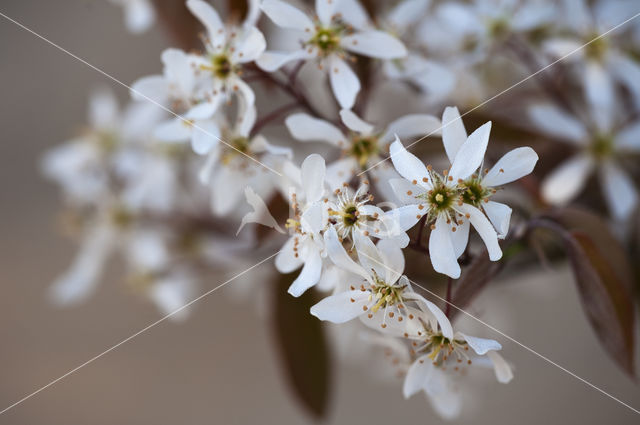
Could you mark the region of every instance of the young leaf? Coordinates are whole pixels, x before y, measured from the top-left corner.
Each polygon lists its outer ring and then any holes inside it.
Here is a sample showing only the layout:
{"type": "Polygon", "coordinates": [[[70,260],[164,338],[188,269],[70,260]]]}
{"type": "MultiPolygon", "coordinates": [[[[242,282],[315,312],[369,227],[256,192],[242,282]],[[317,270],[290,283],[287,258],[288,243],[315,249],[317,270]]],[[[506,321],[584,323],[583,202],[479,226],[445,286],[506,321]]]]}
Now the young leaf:
{"type": "Polygon", "coordinates": [[[329,389],[331,384],[329,351],[324,330],[322,323],[309,313],[310,307],[320,300],[313,288],[305,292],[302,296],[295,298],[286,293],[288,288],[296,276],[296,273],[280,276],[273,286],[274,318],[274,335],[285,371],[287,378],[294,393],[311,414],[318,418],[324,418],[327,409],[329,389]]]}
{"type": "Polygon", "coordinates": [[[573,271],[585,314],[604,348],[623,370],[633,376],[634,372],[633,360],[634,354],[634,311],[630,289],[630,269],[624,250],[613,236],[608,232],[606,224],[592,214],[575,210],[560,211],[555,217],[557,222],[543,222],[542,226],[555,231],[562,239],[573,271]]]}

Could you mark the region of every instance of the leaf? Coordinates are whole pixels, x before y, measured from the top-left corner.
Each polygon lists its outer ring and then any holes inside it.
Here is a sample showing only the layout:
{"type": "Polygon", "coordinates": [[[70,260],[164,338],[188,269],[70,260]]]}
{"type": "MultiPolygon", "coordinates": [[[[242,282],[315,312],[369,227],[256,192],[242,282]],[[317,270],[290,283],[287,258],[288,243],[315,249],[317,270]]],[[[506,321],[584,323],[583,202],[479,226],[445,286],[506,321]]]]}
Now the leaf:
{"type": "Polygon", "coordinates": [[[630,288],[631,270],[624,250],[618,241],[609,233],[606,223],[593,214],[572,209],[555,213],[556,222],[542,221],[541,226],[552,230],[562,238],[575,278],[584,311],[601,344],[608,353],[624,371],[634,376],[634,310],[630,288]]]}
{"type": "Polygon", "coordinates": [[[327,408],[329,391],[331,383],[329,350],[324,330],[322,323],[310,314],[309,309],[320,299],[313,288],[305,292],[302,296],[295,298],[287,294],[287,289],[294,279],[295,274],[281,275],[273,287],[274,291],[273,298],[275,306],[274,317],[274,334],[286,375],[292,389],[304,406],[317,418],[324,418],[327,408]]]}

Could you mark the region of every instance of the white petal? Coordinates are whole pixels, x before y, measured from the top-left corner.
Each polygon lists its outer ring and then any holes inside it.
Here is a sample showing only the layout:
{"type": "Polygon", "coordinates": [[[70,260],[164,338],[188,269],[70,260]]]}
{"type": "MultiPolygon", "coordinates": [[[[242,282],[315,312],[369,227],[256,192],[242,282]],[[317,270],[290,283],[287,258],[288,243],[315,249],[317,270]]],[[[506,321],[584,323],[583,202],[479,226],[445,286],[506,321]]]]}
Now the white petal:
{"type": "Polygon", "coordinates": [[[186,4],[189,9],[198,19],[206,29],[212,45],[216,46],[221,43],[225,36],[224,31],[224,26],[216,10],[208,3],[202,0],[188,0],[186,4]]]}
{"type": "Polygon", "coordinates": [[[474,173],[482,163],[489,139],[491,128],[491,122],[487,122],[471,134],[460,148],[457,153],[451,167],[449,174],[455,182],[459,179],[465,179],[474,173]]]}
{"type": "Polygon", "coordinates": [[[521,147],[512,150],[499,159],[497,163],[492,167],[482,180],[483,185],[490,187],[500,186],[518,179],[531,173],[533,170],[538,160],[538,156],[532,148],[528,147],[521,147]]]}
{"type": "Polygon", "coordinates": [[[138,101],[151,99],[151,100],[162,105],[167,105],[169,101],[169,92],[167,83],[163,75],[152,75],[150,76],[142,77],[134,82],[131,86],[131,95],[132,99],[138,101]]]}
{"type": "Polygon", "coordinates": [[[335,55],[332,55],[329,60],[329,67],[328,71],[332,90],[341,108],[346,109],[350,109],[354,105],[356,96],[360,90],[360,83],[358,78],[349,66],[341,59],[335,55]]]}
{"type": "Polygon", "coordinates": [[[262,55],[266,48],[266,41],[262,32],[255,27],[248,27],[241,35],[243,38],[236,43],[236,49],[233,53],[232,57],[232,61],[238,63],[245,63],[253,61],[262,55]]]}
{"type": "Polygon", "coordinates": [[[420,295],[416,293],[410,295],[412,299],[418,300],[418,304],[421,304],[421,307],[426,307],[428,312],[432,315],[440,329],[444,337],[453,340],[454,336],[454,332],[451,324],[445,313],[437,306],[420,295]]]}
{"type": "Polygon", "coordinates": [[[410,182],[405,179],[389,179],[389,183],[393,190],[396,196],[402,203],[407,204],[415,204],[419,202],[416,197],[426,193],[425,189],[418,185],[414,185],[410,182]]]}
{"type": "Polygon", "coordinates": [[[510,366],[498,352],[494,351],[488,351],[487,355],[493,363],[494,369],[495,374],[497,379],[500,383],[506,383],[510,382],[513,378],[513,373],[510,366]]]}
{"type": "Polygon", "coordinates": [[[501,350],[502,348],[501,344],[494,340],[470,336],[462,333],[459,333],[473,350],[479,355],[483,355],[490,351],[494,351],[501,350]]]}
{"type": "Polygon", "coordinates": [[[483,204],[483,208],[489,219],[498,233],[498,238],[503,239],[508,234],[510,220],[512,209],[504,204],[492,201],[483,204]]]}
{"type": "Polygon", "coordinates": [[[391,140],[396,136],[401,139],[411,138],[418,136],[425,137],[435,135],[440,135],[441,123],[439,119],[431,115],[425,114],[414,114],[401,117],[390,123],[382,139],[383,140],[391,140]]]}
{"type": "Polygon", "coordinates": [[[297,269],[301,266],[303,262],[301,258],[295,256],[294,245],[295,247],[296,239],[298,237],[290,237],[277,255],[275,259],[275,266],[277,270],[281,273],[290,273],[297,269]]]}
{"type": "Polygon", "coordinates": [[[281,27],[294,29],[302,31],[311,31],[314,29],[314,25],[307,15],[298,9],[285,2],[278,0],[265,0],[261,6],[264,13],[277,25],[281,27]]]}
{"type": "Polygon", "coordinates": [[[551,104],[537,104],[529,107],[528,112],[530,118],[535,125],[543,132],[552,137],[556,137],[566,141],[572,142],[578,145],[585,145],[589,139],[585,127],[580,122],[557,107],[551,104]]]}
{"type": "Polygon", "coordinates": [[[429,6],[430,2],[429,0],[406,0],[401,2],[391,10],[387,17],[388,22],[392,24],[396,30],[405,30],[405,28],[421,19],[429,6]]]}
{"type": "Polygon", "coordinates": [[[415,360],[407,371],[403,387],[403,394],[405,398],[409,398],[416,393],[423,390],[431,374],[434,367],[431,360],[429,359],[427,355],[423,355],[415,360]]]}
{"type": "Polygon", "coordinates": [[[359,167],[355,157],[347,157],[335,161],[327,167],[326,178],[331,190],[337,189],[343,186],[343,183],[351,181],[356,174],[359,167]]]}
{"type": "Polygon", "coordinates": [[[113,92],[106,88],[102,87],[94,91],[91,95],[89,106],[89,122],[94,128],[101,129],[112,129],[117,125],[119,117],[119,109],[117,100],[113,92]]]}
{"type": "Polygon", "coordinates": [[[365,312],[364,307],[371,303],[368,299],[370,293],[367,291],[354,290],[340,293],[325,298],[310,308],[310,313],[322,320],[329,321],[333,323],[345,323],[357,317],[365,312]]]}
{"type": "Polygon", "coordinates": [[[256,64],[265,71],[270,72],[275,71],[284,65],[295,60],[307,59],[313,56],[313,52],[309,53],[306,48],[289,52],[283,52],[269,51],[265,52],[256,60],[256,64]]]}
{"type": "Polygon", "coordinates": [[[389,283],[396,282],[400,277],[404,271],[405,265],[405,259],[402,250],[394,240],[380,240],[376,246],[379,252],[387,271],[386,280],[389,283]]]}
{"type": "Polygon", "coordinates": [[[493,261],[499,260],[502,256],[502,252],[498,242],[497,233],[493,226],[484,214],[478,209],[468,204],[464,204],[461,206],[456,206],[455,208],[464,215],[469,214],[468,220],[481,237],[487,248],[489,254],[489,258],[493,261]]]}
{"type": "Polygon", "coordinates": [[[365,236],[360,232],[354,232],[354,241],[359,261],[363,268],[372,275],[376,274],[378,276],[383,279],[391,273],[385,266],[383,259],[375,245],[370,238],[365,236]]]}
{"type": "Polygon", "coordinates": [[[436,219],[435,228],[431,232],[429,240],[429,249],[430,259],[435,271],[456,279],[460,277],[461,270],[458,263],[452,240],[451,231],[450,226],[446,223],[447,219],[442,215],[436,219]]]}
{"type": "Polygon", "coordinates": [[[394,166],[400,175],[411,182],[415,181],[418,185],[430,187],[422,180],[425,178],[429,178],[426,166],[416,157],[407,151],[398,138],[390,145],[390,155],[394,166]]]}
{"type": "Polygon", "coordinates": [[[363,277],[368,280],[371,279],[368,273],[359,265],[354,262],[347,253],[341,243],[334,227],[330,227],[324,234],[325,246],[327,253],[335,265],[347,271],[363,277]]]}
{"type": "Polygon", "coordinates": [[[243,171],[237,171],[231,167],[227,166],[222,166],[214,176],[211,185],[212,191],[211,202],[212,210],[216,215],[221,216],[228,214],[238,203],[243,193],[243,189],[247,186],[247,178],[243,171]]]}
{"type": "Polygon", "coordinates": [[[470,224],[469,220],[463,219],[463,223],[456,227],[456,231],[451,233],[452,243],[453,243],[456,259],[460,257],[464,252],[468,244],[469,234],[470,228],[470,224]]]}
{"type": "Polygon", "coordinates": [[[549,40],[543,43],[543,50],[553,56],[558,58],[565,57],[568,59],[578,60],[582,57],[584,53],[582,50],[583,44],[575,39],[559,38],[549,40]]]}
{"type": "Polygon", "coordinates": [[[609,56],[609,64],[608,69],[627,87],[636,98],[636,102],[640,101],[640,65],[629,57],[622,54],[612,54],[610,51],[609,56]]]}
{"type": "Polygon", "coordinates": [[[53,302],[59,305],[66,305],[79,302],[87,298],[94,290],[103,267],[112,247],[113,241],[115,236],[112,228],[104,225],[98,225],[87,234],[78,253],[71,266],[65,273],[56,280],[50,289],[53,302]]]}
{"type": "Polygon", "coordinates": [[[423,215],[425,210],[420,208],[419,204],[410,204],[387,211],[382,217],[381,230],[381,235],[397,235],[405,232],[415,226],[423,215]]]}
{"type": "Polygon", "coordinates": [[[397,38],[383,31],[375,30],[368,30],[343,37],[340,41],[341,46],[346,50],[369,57],[383,59],[394,59],[403,57],[407,55],[407,50],[403,43],[397,38]]]}
{"type": "Polygon", "coordinates": [[[323,203],[315,203],[308,207],[300,219],[302,229],[306,232],[311,234],[316,235],[325,227],[326,223],[326,219],[325,208],[323,203]]]}
{"type": "Polygon", "coordinates": [[[301,295],[308,289],[316,284],[320,278],[322,270],[322,259],[318,250],[310,249],[305,261],[302,271],[289,288],[288,293],[295,297],[299,297],[301,295]]]}
{"type": "Polygon", "coordinates": [[[397,172],[390,161],[385,161],[381,163],[377,164],[381,159],[377,156],[370,159],[370,160],[366,167],[373,167],[367,171],[377,190],[381,197],[380,201],[386,201],[394,204],[398,204],[398,200],[392,188],[389,183],[392,180],[403,180],[397,172]]]}
{"type": "Polygon", "coordinates": [[[192,127],[181,118],[175,118],[158,125],[154,132],[154,137],[162,141],[175,142],[188,140],[191,136],[192,132],[192,127]]]}
{"type": "Polygon", "coordinates": [[[322,196],[324,192],[324,181],[326,173],[326,168],[324,159],[319,154],[310,154],[304,161],[301,168],[301,176],[303,189],[305,193],[307,202],[312,203],[318,201],[322,196]]]}
{"type": "Polygon", "coordinates": [[[640,122],[636,122],[622,129],[617,135],[615,139],[615,148],[618,150],[628,150],[636,152],[640,152],[640,122]]]}
{"type": "Polygon", "coordinates": [[[467,133],[457,107],[448,107],[444,110],[442,122],[442,135],[444,147],[450,162],[452,163],[461,146],[463,145],[467,138],[467,133]]]}
{"type": "Polygon", "coordinates": [[[344,124],[351,130],[355,132],[360,133],[364,135],[368,135],[373,132],[374,126],[366,122],[357,116],[355,113],[348,109],[342,109],[340,112],[340,116],[344,124]]]}
{"type": "Polygon", "coordinates": [[[322,141],[337,146],[344,146],[345,142],[345,137],[339,129],[332,124],[324,120],[313,117],[305,113],[296,113],[287,117],[285,121],[286,127],[294,138],[301,141],[322,141]]]}
{"type": "Polygon", "coordinates": [[[147,30],[153,23],[155,19],[155,10],[149,2],[145,1],[128,1],[125,5],[125,21],[128,30],[135,34],[139,34],[147,30]]]}
{"type": "Polygon", "coordinates": [[[205,122],[200,122],[193,128],[191,142],[194,152],[200,155],[204,155],[210,152],[213,147],[218,144],[220,137],[219,129],[213,121],[203,121],[205,122]]]}
{"type": "Polygon", "coordinates": [[[262,198],[258,195],[255,192],[249,185],[245,189],[245,197],[248,203],[254,209],[242,217],[241,224],[236,232],[236,236],[247,223],[257,223],[274,229],[281,233],[286,233],[280,227],[275,219],[269,211],[267,206],[262,198]]]}
{"type": "Polygon", "coordinates": [[[583,85],[587,99],[593,111],[591,115],[600,131],[607,131],[611,129],[613,120],[613,115],[615,112],[615,89],[613,80],[606,69],[598,62],[592,61],[588,61],[585,65],[584,71],[581,75],[583,76],[583,85]]]}
{"type": "Polygon", "coordinates": [[[335,11],[340,13],[343,20],[352,26],[356,29],[362,29],[368,26],[370,20],[368,14],[361,4],[359,0],[339,0],[335,11]]]}
{"type": "Polygon", "coordinates": [[[327,26],[331,23],[331,19],[335,12],[336,4],[340,1],[332,0],[316,0],[315,3],[316,14],[317,14],[320,21],[323,25],[327,26]]]}
{"type": "Polygon", "coordinates": [[[638,203],[638,196],[636,188],[630,177],[622,170],[618,164],[607,161],[602,164],[601,169],[601,176],[602,190],[610,210],[617,219],[623,220],[629,217],[636,207],[638,203]]]}
{"type": "Polygon", "coordinates": [[[577,155],[564,162],[550,173],[544,180],[542,184],[542,195],[545,200],[553,204],[563,204],[573,199],[582,190],[586,183],[588,176],[592,172],[594,165],[592,158],[586,155],[577,155]]]}

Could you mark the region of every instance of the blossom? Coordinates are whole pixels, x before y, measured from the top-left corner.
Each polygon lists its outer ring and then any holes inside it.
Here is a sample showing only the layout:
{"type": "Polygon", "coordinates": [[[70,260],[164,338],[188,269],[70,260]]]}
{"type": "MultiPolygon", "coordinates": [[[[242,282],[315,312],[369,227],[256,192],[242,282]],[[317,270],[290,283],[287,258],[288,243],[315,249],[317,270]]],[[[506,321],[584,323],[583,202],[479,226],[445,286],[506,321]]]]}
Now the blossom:
{"type": "Polygon", "coordinates": [[[124,12],[126,27],[131,33],[138,34],[144,32],[152,26],[155,20],[155,10],[150,0],[109,0],[114,4],[121,6],[124,12]]]}
{"type": "MultiPolygon", "coordinates": [[[[420,211],[419,217],[426,217],[426,224],[430,224],[432,229],[429,241],[429,251],[432,264],[435,270],[454,278],[460,277],[460,267],[456,259],[465,251],[467,243],[467,231],[456,232],[460,226],[473,225],[487,247],[490,259],[495,261],[501,258],[502,252],[498,243],[497,233],[482,211],[471,204],[465,202],[460,189],[459,183],[469,179],[481,165],[488,141],[492,123],[488,122],[473,132],[456,151],[450,169],[440,174],[425,165],[417,158],[406,150],[398,138],[393,142],[390,150],[393,163],[396,169],[405,180],[399,179],[392,182],[397,194],[405,203],[417,205],[420,211]]],[[[449,141],[459,142],[458,138],[447,138],[446,147],[449,141]]]]}
{"type": "Polygon", "coordinates": [[[276,25],[288,29],[300,42],[300,49],[290,52],[267,51],[255,62],[266,71],[271,72],[294,60],[306,60],[317,58],[319,67],[327,69],[333,93],[341,107],[347,109],[351,108],[360,89],[360,83],[356,75],[345,61],[350,53],[382,59],[400,58],[406,55],[406,48],[398,39],[382,31],[362,28],[363,22],[354,18],[362,16],[358,2],[342,2],[330,0],[316,0],[316,9],[317,19],[311,18],[298,9],[281,0],[265,0],[262,4],[262,10],[276,25]]]}
{"type": "Polygon", "coordinates": [[[575,147],[576,153],[550,173],[542,182],[542,196],[549,202],[556,205],[563,205],[575,198],[584,188],[590,175],[597,172],[605,200],[612,214],[616,219],[623,220],[629,217],[638,204],[638,193],[633,181],[622,166],[622,160],[627,155],[640,153],[640,122],[634,121],[621,128],[613,125],[606,128],[592,128],[569,114],[550,104],[534,104],[529,109],[529,116],[539,129],[550,136],[575,147]]]}
{"type": "Polygon", "coordinates": [[[285,122],[288,129],[294,138],[303,142],[314,141],[322,141],[341,150],[341,158],[328,166],[327,171],[327,179],[332,189],[340,188],[345,182],[350,182],[356,175],[360,171],[370,172],[376,187],[385,198],[390,201],[395,200],[395,196],[388,183],[389,179],[399,177],[391,165],[381,161],[388,151],[388,147],[395,135],[406,138],[434,134],[439,134],[440,120],[429,114],[412,114],[401,117],[393,121],[384,130],[376,130],[374,126],[364,121],[351,111],[342,109],[340,115],[343,123],[350,131],[346,134],[329,122],[324,120],[315,118],[305,113],[298,113],[290,115],[285,122]]]}
{"type": "Polygon", "coordinates": [[[407,399],[418,392],[423,391],[439,413],[446,418],[453,418],[459,414],[461,404],[459,386],[456,382],[462,380],[466,368],[474,364],[484,365],[486,358],[493,367],[497,380],[502,383],[509,383],[513,377],[512,369],[499,353],[502,348],[497,341],[468,335],[458,331],[454,332],[451,324],[444,314],[434,315],[431,309],[425,309],[421,305],[421,309],[408,308],[409,317],[404,328],[390,328],[390,332],[411,342],[410,353],[414,359],[407,370],[403,386],[403,394],[407,399]]]}
{"type": "Polygon", "coordinates": [[[605,32],[629,18],[637,11],[626,10],[621,8],[617,14],[623,9],[628,15],[612,23],[607,7],[596,7],[590,8],[584,0],[564,1],[564,16],[573,34],[558,36],[545,41],[542,49],[554,58],[561,58],[574,65],[571,69],[582,83],[584,94],[593,111],[592,116],[600,129],[609,129],[612,125],[611,111],[615,110],[616,94],[615,82],[619,83],[626,87],[640,103],[640,64],[626,53],[618,44],[611,42],[611,35],[603,36],[605,32]]]}

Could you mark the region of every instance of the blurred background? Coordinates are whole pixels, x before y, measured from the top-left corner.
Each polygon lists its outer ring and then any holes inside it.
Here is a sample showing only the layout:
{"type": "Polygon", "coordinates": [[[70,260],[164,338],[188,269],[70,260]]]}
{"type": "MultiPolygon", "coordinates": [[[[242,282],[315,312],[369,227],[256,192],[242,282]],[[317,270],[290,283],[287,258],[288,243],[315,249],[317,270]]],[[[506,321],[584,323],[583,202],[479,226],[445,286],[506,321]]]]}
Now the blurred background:
{"type": "MultiPolygon", "coordinates": [[[[3,18],[0,22],[0,129],[2,136],[0,147],[0,341],[0,411],[158,319],[160,315],[148,301],[133,296],[116,271],[106,276],[95,295],[86,303],[66,309],[53,308],[46,296],[51,280],[68,265],[77,248],[62,235],[57,221],[60,205],[58,190],[41,176],[37,163],[45,150],[74,136],[85,121],[88,92],[99,85],[110,85],[122,100],[128,98],[127,90],[3,18]]],[[[278,350],[272,345],[272,326],[251,303],[231,297],[233,283],[196,303],[188,320],[180,323],[165,321],[1,415],[0,424],[79,424],[314,423],[313,417],[298,403],[283,373],[278,350]]],[[[606,355],[583,316],[571,273],[565,265],[511,279],[507,276],[485,291],[470,311],[512,337],[639,410],[640,390],[606,355]]],[[[639,415],[497,334],[461,317],[477,335],[499,340],[515,368],[515,379],[507,386],[488,381],[486,388],[476,388],[472,406],[466,407],[459,422],[479,424],[600,423],[637,424],[639,415]]],[[[125,30],[121,10],[102,0],[3,0],[0,11],[127,84],[144,75],[157,73],[160,68],[160,52],[172,43],[158,27],[135,37],[125,30]]],[[[441,423],[422,396],[403,401],[400,380],[383,381],[365,365],[359,365],[334,351],[331,395],[326,423],[441,423]]],[[[256,271],[250,284],[260,286],[273,267],[269,262],[256,271]]],[[[203,293],[227,279],[223,274],[212,276],[202,289],[203,293]]]]}

